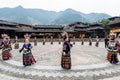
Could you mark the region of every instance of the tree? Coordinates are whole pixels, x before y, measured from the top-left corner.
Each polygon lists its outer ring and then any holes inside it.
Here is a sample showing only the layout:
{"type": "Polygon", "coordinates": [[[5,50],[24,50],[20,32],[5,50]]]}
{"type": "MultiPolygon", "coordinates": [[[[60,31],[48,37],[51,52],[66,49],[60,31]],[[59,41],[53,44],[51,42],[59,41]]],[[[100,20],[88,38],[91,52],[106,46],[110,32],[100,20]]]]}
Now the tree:
{"type": "Polygon", "coordinates": [[[108,25],[110,21],[111,20],[106,19],[101,21],[102,26],[105,30],[105,35],[108,35],[110,30],[110,27],[108,25]]]}

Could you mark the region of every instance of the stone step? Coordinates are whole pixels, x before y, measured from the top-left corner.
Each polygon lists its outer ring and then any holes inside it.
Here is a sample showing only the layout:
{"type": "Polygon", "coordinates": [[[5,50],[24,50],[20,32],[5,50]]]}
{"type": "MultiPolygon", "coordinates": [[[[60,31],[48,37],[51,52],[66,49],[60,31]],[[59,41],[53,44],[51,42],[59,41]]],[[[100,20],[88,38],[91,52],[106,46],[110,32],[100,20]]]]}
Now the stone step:
{"type": "MultiPolygon", "coordinates": [[[[93,64],[89,65],[84,65],[72,66],[71,70],[87,70],[94,69],[98,69],[101,68],[99,69],[103,68],[112,67],[113,65],[108,62],[104,62],[106,63],[93,64]]],[[[60,67],[62,66],[44,66],[35,64],[31,66],[28,66],[29,68],[41,70],[43,69],[46,70],[64,70],[60,67]]],[[[23,67],[23,64],[21,62],[13,60],[8,60],[3,62],[6,63],[6,64],[15,66],[19,67],[23,67]]]]}
{"type": "Polygon", "coordinates": [[[83,72],[76,71],[75,73],[73,70],[68,71],[70,70],[66,71],[67,70],[63,71],[58,71],[56,72],[52,70],[53,71],[49,72],[46,70],[45,72],[39,71],[41,70],[37,71],[26,69],[28,67],[24,68],[13,68],[13,67],[1,64],[0,65],[1,65],[0,68],[1,70],[6,72],[7,74],[10,73],[10,75],[15,74],[15,77],[23,76],[23,75],[28,78],[30,77],[30,79],[33,79],[37,77],[39,78],[43,77],[50,78],[48,77],[59,78],[57,77],[64,78],[64,77],[71,78],[69,77],[73,78],[71,77],[81,78],[86,79],[84,78],[91,77],[93,80],[94,75],[97,80],[98,77],[102,77],[103,78],[107,76],[108,77],[114,74],[115,75],[119,73],[120,73],[120,67],[119,66],[115,66],[111,68],[101,70],[89,71],[86,70],[83,72]]]}
{"type": "Polygon", "coordinates": [[[120,74],[119,76],[107,78],[101,79],[98,80],[120,80],[120,74]]]}
{"type": "Polygon", "coordinates": [[[0,80],[31,80],[29,79],[19,78],[11,76],[5,75],[7,74],[1,74],[0,72],[0,80]]]}

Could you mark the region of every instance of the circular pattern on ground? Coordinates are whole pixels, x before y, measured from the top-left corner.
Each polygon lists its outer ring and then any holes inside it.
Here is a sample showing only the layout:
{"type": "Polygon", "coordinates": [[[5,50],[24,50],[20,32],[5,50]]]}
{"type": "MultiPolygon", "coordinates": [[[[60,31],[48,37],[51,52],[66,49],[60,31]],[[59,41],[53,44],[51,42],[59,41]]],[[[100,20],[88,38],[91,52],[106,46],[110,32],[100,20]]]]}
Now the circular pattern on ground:
{"type": "MultiPolygon", "coordinates": [[[[76,42],[76,46],[75,44],[71,49],[71,54],[72,64],[73,66],[84,65],[94,64],[98,63],[102,63],[106,62],[106,54],[107,52],[105,48],[101,47],[95,47],[93,43],[93,46],[88,46],[86,42],[86,44],[82,46],[79,42],[76,42]]],[[[36,64],[44,66],[58,66],[62,63],[60,63],[61,61],[62,45],[62,44],[60,45],[56,42],[55,41],[53,45],[52,46],[49,42],[47,43],[45,44],[47,45],[42,45],[42,43],[38,43],[38,45],[37,46],[33,46],[32,52],[34,56],[35,57],[37,62],[36,64]],[[48,63],[49,61],[49,65],[48,63]]],[[[13,60],[15,60],[21,62],[22,62],[22,53],[19,53],[19,52],[18,48],[17,50],[13,49],[11,52],[13,55],[13,60]]],[[[20,47],[21,47],[23,43],[20,43],[20,47]]],[[[102,45],[103,45],[103,43],[99,44],[102,45]]]]}

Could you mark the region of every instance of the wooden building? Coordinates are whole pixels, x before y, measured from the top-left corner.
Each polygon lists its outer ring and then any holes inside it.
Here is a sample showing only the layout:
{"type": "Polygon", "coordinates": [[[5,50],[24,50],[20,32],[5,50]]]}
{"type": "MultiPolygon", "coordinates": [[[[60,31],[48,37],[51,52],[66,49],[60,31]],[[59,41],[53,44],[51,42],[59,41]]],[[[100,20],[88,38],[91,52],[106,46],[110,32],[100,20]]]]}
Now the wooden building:
{"type": "Polygon", "coordinates": [[[52,36],[56,37],[60,36],[64,29],[64,26],[60,25],[37,25],[33,26],[33,29],[35,30],[40,34],[46,36],[52,36]]]}
{"type": "Polygon", "coordinates": [[[101,26],[100,24],[96,23],[91,24],[79,22],[75,22],[70,24],[66,26],[58,25],[33,25],[35,26],[31,25],[23,24],[11,22],[0,20],[0,34],[6,33],[7,34],[11,36],[11,37],[18,36],[19,38],[23,38],[26,33],[30,34],[34,36],[40,36],[38,37],[49,36],[53,36],[54,38],[58,38],[58,36],[60,36],[62,32],[66,31],[67,32],[69,33],[70,37],[76,36],[75,37],[77,38],[84,37],[88,38],[90,36],[95,37],[97,34],[99,37],[103,37],[104,35],[104,30],[101,26]]]}
{"type": "Polygon", "coordinates": [[[120,17],[113,17],[108,19],[110,20],[109,24],[108,24],[111,29],[110,32],[110,36],[112,34],[116,36],[119,34],[120,34],[120,17]]]}
{"type": "Polygon", "coordinates": [[[91,23],[90,25],[89,23],[89,28],[87,29],[89,36],[91,36],[95,38],[96,36],[100,36],[98,37],[103,38],[105,35],[104,28],[100,26],[102,25],[99,23],[91,23]]]}
{"type": "Polygon", "coordinates": [[[104,30],[101,26],[101,24],[97,23],[91,23],[93,24],[88,23],[77,22],[67,25],[69,26],[68,30],[73,30],[73,34],[72,32],[73,36],[76,36],[77,38],[81,37],[79,38],[84,37],[88,38],[89,36],[96,37],[94,36],[104,37],[104,30]],[[101,33],[102,31],[102,35],[101,33]]]}
{"type": "Polygon", "coordinates": [[[0,35],[4,33],[9,34],[12,36],[16,35],[15,34],[15,31],[20,30],[15,26],[18,24],[10,22],[2,20],[0,20],[0,35]]]}
{"type": "Polygon", "coordinates": [[[9,22],[4,20],[0,20],[0,34],[4,34],[3,33],[10,35],[12,37],[16,36],[17,35],[19,37],[24,37],[24,34],[27,33],[35,32],[35,30],[33,30],[31,25],[24,24],[20,24],[12,22],[9,22]]]}

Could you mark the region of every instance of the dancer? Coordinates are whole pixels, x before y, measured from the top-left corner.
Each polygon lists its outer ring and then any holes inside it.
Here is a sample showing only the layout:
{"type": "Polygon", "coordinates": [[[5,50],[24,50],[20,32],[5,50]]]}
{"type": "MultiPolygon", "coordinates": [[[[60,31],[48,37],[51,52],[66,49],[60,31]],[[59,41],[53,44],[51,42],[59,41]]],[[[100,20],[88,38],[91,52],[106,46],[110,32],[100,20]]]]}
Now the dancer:
{"type": "Polygon", "coordinates": [[[51,36],[51,44],[53,44],[53,36],[51,36]]]}
{"type": "Polygon", "coordinates": [[[119,33],[117,40],[116,39],[117,43],[118,52],[120,55],[120,35],[119,33]]]}
{"type": "Polygon", "coordinates": [[[37,39],[38,38],[34,37],[34,46],[37,46],[37,39]]]}
{"type": "Polygon", "coordinates": [[[59,34],[59,38],[58,41],[60,45],[61,43],[61,36],[59,34]]]}
{"type": "Polygon", "coordinates": [[[99,45],[99,39],[97,35],[96,37],[96,41],[95,46],[98,47],[99,45]]]}
{"type": "Polygon", "coordinates": [[[89,40],[89,46],[92,46],[92,39],[90,35],[89,40]]]}
{"type": "Polygon", "coordinates": [[[70,43],[69,37],[67,32],[64,32],[63,34],[64,38],[63,49],[62,53],[61,64],[62,68],[66,69],[70,69],[71,67],[71,62],[70,49],[71,48],[70,43]]]}
{"type": "Polygon", "coordinates": [[[82,36],[81,41],[81,45],[84,45],[84,38],[82,36]]]}
{"type": "Polygon", "coordinates": [[[46,41],[45,37],[43,37],[43,45],[45,45],[45,41],[46,41]]]}
{"type": "Polygon", "coordinates": [[[117,52],[118,54],[117,50],[118,52],[117,46],[117,42],[115,41],[115,37],[116,36],[112,35],[110,40],[109,43],[107,50],[108,50],[107,56],[107,60],[112,64],[117,64],[119,61],[117,57],[117,52]]]}
{"type": "Polygon", "coordinates": [[[73,43],[75,46],[75,35],[73,38],[73,43]]]}
{"type": "Polygon", "coordinates": [[[18,37],[16,35],[15,38],[14,45],[15,43],[14,48],[14,49],[18,49],[19,48],[18,37]]]}
{"type": "Polygon", "coordinates": [[[23,47],[19,50],[20,54],[23,50],[23,64],[24,66],[28,66],[32,64],[36,63],[36,61],[32,54],[31,50],[32,48],[32,46],[29,41],[30,37],[31,36],[27,34],[23,37],[25,37],[25,44],[24,42],[23,47]]]}
{"type": "Polygon", "coordinates": [[[12,50],[10,41],[10,37],[6,34],[2,34],[3,41],[2,41],[0,45],[2,50],[2,59],[5,60],[10,60],[8,59],[12,58],[12,54],[9,52],[12,50]]]}

